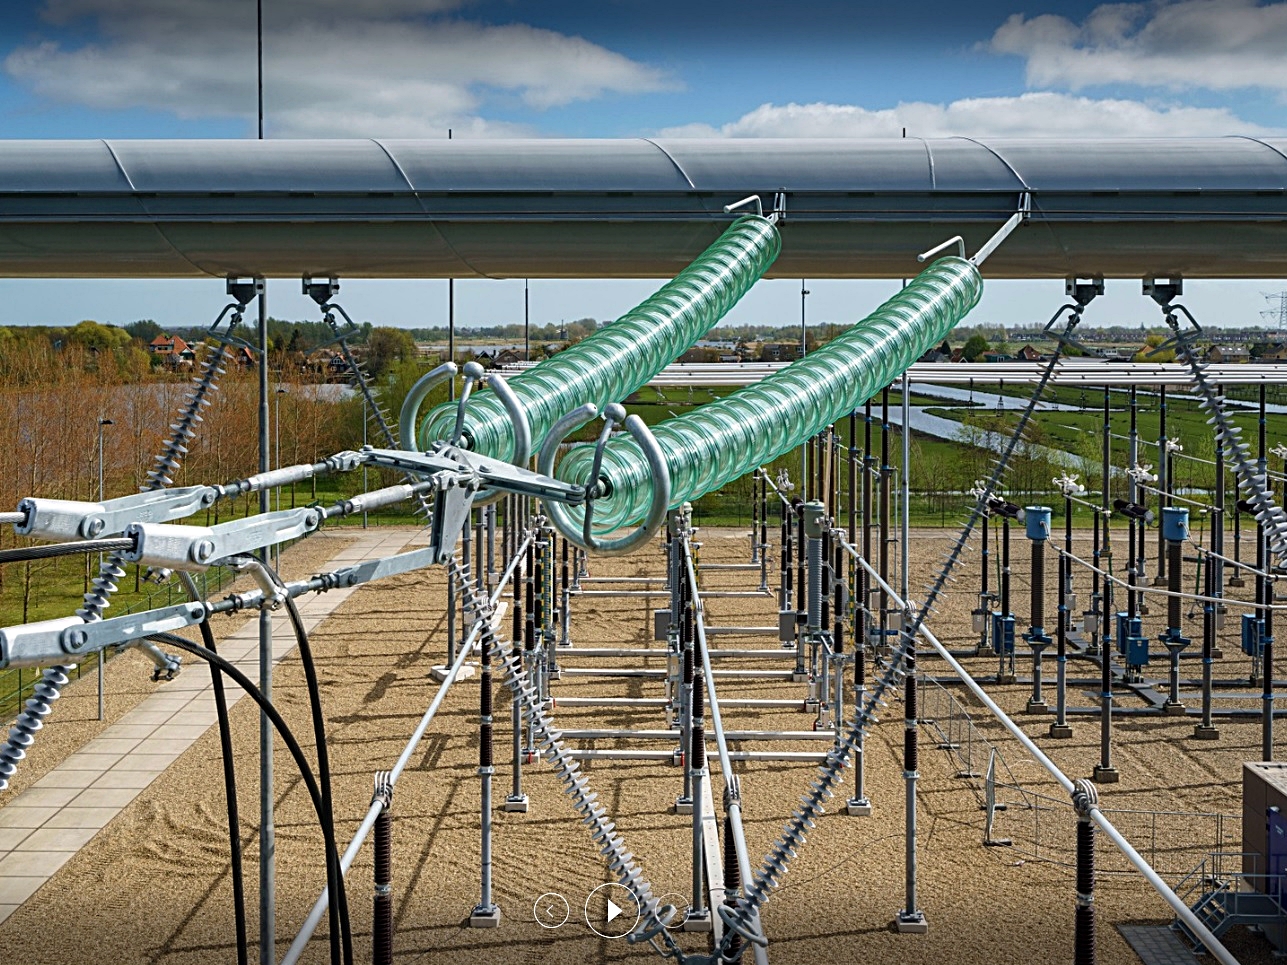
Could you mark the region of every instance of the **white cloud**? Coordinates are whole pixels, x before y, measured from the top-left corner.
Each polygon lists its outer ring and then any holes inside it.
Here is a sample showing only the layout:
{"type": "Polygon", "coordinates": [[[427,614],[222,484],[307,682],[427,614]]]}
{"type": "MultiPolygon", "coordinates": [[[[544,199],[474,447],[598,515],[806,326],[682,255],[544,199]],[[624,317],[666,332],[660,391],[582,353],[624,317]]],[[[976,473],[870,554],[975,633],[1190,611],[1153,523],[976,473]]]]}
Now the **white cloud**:
{"type": "Polygon", "coordinates": [[[1028,18],[1021,14],[1012,15],[993,35],[988,50],[1025,57],[1027,81],[1034,86],[1063,86],[1076,90],[1103,84],[1125,84],[1172,89],[1228,90],[1258,88],[1287,93],[1287,2],[1261,4],[1251,0],[1182,0],[1144,4],[1110,4],[1097,7],[1080,25],[1051,13],[1028,18]]]}
{"type": "MultiPolygon", "coordinates": [[[[449,126],[462,134],[478,136],[531,133],[523,126],[486,120],[483,114],[489,98],[512,102],[538,111],[615,93],[641,93],[674,88],[671,76],[581,38],[520,24],[488,25],[441,15],[466,5],[465,0],[277,0],[265,6],[265,102],[269,134],[287,137],[354,136],[441,137],[449,126]]],[[[254,16],[233,20],[223,0],[47,0],[44,17],[56,25],[90,17],[98,23],[102,40],[72,49],[50,39],[16,48],[4,61],[4,69],[15,80],[48,99],[100,109],[144,108],[171,112],[182,118],[254,117],[254,16]]]]}
{"type": "Polygon", "coordinates": [[[824,103],[775,105],[767,103],[722,126],[691,124],[661,131],[662,137],[899,137],[904,127],[911,136],[930,137],[955,136],[1030,137],[1210,136],[1233,134],[1267,134],[1275,132],[1240,119],[1228,110],[1174,105],[1156,105],[1132,100],[1096,99],[1049,92],[1030,92],[1018,96],[962,99],[946,104],[907,102],[890,109],[870,110],[859,106],[824,103]]]}

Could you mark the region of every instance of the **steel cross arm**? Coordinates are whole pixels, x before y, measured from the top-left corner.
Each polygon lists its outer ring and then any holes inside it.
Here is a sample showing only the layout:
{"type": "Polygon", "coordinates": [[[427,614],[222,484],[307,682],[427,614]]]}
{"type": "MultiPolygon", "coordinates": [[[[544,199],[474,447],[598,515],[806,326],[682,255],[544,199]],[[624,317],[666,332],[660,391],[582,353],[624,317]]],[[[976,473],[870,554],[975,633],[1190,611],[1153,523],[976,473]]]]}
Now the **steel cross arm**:
{"type": "Polygon", "coordinates": [[[220,487],[195,486],[143,492],[98,502],[93,502],[32,497],[24,498],[17,509],[27,515],[25,521],[14,526],[18,535],[51,540],[68,540],[91,539],[121,534],[133,523],[164,522],[189,516],[213,504],[221,494],[220,487]]]}
{"type": "Polygon", "coordinates": [[[223,497],[274,488],[309,479],[321,473],[349,471],[358,467],[366,460],[362,454],[354,451],[341,451],[317,463],[293,465],[250,476],[224,486],[197,486],[148,491],[96,502],[28,497],[19,502],[18,510],[26,519],[15,524],[16,534],[38,539],[59,540],[93,539],[124,533],[132,523],[164,523],[183,518],[207,508],[223,497]]]}
{"type": "Polygon", "coordinates": [[[372,465],[429,475],[451,470],[462,475],[461,482],[477,481],[480,488],[493,488],[541,499],[574,505],[582,504],[586,498],[585,486],[564,482],[505,462],[438,441],[428,452],[421,453],[387,449],[363,448],[362,453],[372,465]]]}
{"type": "Polygon", "coordinates": [[[101,651],[111,646],[122,645],[158,632],[171,632],[200,623],[211,609],[204,602],[187,602],[162,608],[100,620],[85,622],[78,616],[64,617],[0,629],[0,669],[17,667],[46,666],[77,659],[85,653],[101,651]]]}

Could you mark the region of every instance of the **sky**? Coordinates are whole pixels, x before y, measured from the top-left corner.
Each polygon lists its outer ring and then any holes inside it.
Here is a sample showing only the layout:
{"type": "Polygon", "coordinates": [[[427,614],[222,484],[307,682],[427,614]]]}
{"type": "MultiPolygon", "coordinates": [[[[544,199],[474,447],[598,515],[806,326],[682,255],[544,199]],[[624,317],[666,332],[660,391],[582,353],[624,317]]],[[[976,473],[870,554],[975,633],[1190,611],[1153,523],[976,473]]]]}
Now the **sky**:
{"type": "MultiPolygon", "coordinates": [[[[752,0],[263,0],[266,137],[492,137],[680,137],[899,136],[1057,136],[1287,134],[1287,3],[1221,0],[1102,4],[1055,0],[988,0],[886,4],[800,0],[789,5],[752,0]]],[[[236,138],[256,136],[255,0],[7,0],[0,18],[0,136],[8,138],[236,138]]],[[[147,316],[165,325],[201,323],[223,306],[222,281],[0,280],[0,323],[71,324],[85,317],[122,324],[147,316]]],[[[340,300],[356,318],[405,327],[446,324],[446,281],[364,281],[344,280],[340,300]]],[[[533,280],[530,287],[532,321],[618,317],[656,288],[656,282],[533,280]]],[[[1259,324],[1265,293],[1287,289],[1284,278],[1246,282],[1190,281],[1185,301],[1205,324],[1259,324]]],[[[992,281],[971,322],[1042,323],[1062,301],[1063,281],[992,281]]],[[[816,322],[854,322],[895,290],[899,282],[808,280],[807,319],[816,322]]],[[[457,281],[456,322],[462,326],[522,321],[523,281],[457,281]]],[[[800,318],[800,281],[762,281],[727,317],[732,322],[786,323],[800,318]]],[[[1108,293],[1087,312],[1086,324],[1156,324],[1161,315],[1140,296],[1138,280],[1108,281],[1108,293]]],[[[316,313],[293,279],[269,281],[269,309],[280,318],[309,318],[316,313]]]]}

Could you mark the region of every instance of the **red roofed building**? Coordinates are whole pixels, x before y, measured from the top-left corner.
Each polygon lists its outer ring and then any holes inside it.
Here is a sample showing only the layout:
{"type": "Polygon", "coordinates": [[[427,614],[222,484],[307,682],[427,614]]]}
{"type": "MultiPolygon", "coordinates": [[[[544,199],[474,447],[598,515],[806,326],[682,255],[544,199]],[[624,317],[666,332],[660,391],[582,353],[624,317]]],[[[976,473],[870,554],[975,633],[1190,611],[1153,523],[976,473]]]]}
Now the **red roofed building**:
{"type": "Polygon", "coordinates": [[[155,355],[177,357],[189,349],[187,343],[181,338],[177,336],[170,336],[162,334],[153,339],[148,348],[150,353],[155,355]]]}

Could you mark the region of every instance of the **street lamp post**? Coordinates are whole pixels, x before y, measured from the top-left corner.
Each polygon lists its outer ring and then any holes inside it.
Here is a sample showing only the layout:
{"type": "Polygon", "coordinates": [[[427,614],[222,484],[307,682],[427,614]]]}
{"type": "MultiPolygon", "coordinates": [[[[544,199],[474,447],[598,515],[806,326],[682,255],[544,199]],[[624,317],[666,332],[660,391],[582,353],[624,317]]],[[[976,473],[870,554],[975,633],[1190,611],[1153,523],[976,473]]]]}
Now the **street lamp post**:
{"type": "MultiPolygon", "coordinates": [[[[100,416],[98,420],[98,498],[101,503],[105,498],[104,447],[104,430],[106,426],[114,425],[114,421],[100,416]]],[[[104,672],[103,666],[104,654],[100,651],[97,657],[98,715],[98,721],[103,721],[105,717],[104,672]]],[[[102,564],[102,553],[99,557],[100,571],[102,564]]]]}

